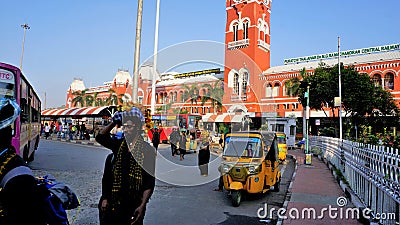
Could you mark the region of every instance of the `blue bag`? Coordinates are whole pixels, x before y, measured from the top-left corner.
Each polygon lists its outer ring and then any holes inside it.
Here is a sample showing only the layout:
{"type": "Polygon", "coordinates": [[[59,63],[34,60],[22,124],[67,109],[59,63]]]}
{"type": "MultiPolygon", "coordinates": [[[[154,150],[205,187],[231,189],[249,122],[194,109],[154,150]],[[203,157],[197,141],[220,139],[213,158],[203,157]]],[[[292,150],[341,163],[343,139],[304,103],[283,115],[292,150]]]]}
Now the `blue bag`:
{"type": "Polygon", "coordinates": [[[68,186],[63,183],[56,181],[54,177],[50,175],[45,176],[36,178],[37,182],[39,195],[41,200],[42,212],[47,224],[52,225],[69,225],[69,223],[67,215],[66,210],[75,209],[80,205],[79,201],[76,195],[68,186]]]}

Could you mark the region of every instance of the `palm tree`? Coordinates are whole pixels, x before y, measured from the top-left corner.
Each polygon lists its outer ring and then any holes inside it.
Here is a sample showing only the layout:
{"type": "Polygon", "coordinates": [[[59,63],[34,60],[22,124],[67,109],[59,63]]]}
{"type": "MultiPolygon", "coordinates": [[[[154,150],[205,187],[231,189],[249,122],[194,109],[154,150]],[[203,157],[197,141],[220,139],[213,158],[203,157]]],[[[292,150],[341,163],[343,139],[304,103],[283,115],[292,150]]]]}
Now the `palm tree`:
{"type": "Polygon", "coordinates": [[[105,100],[106,105],[118,105],[118,97],[115,92],[115,90],[111,88],[111,89],[108,90],[109,94],[110,93],[109,97],[105,100]]]}
{"type": "Polygon", "coordinates": [[[285,85],[288,95],[292,97],[297,96],[300,94],[301,90],[300,85],[302,80],[307,76],[306,70],[304,67],[300,72],[300,77],[295,77],[288,80],[285,84],[285,85]]]}
{"type": "Polygon", "coordinates": [[[86,95],[85,98],[86,106],[93,106],[94,98],[92,95],[86,95]]]}
{"type": "Polygon", "coordinates": [[[215,112],[220,109],[222,108],[222,101],[223,95],[224,93],[222,88],[221,87],[221,81],[219,80],[214,83],[214,87],[210,84],[204,84],[201,86],[205,88],[208,90],[205,96],[202,96],[201,100],[203,105],[208,101],[210,100],[211,102],[211,106],[212,106],[214,110],[213,111],[215,112]]]}
{"type": "Polygon", "coordinates": [[[79,106],[79,107],[83,107],[85,103],[85,99],[86,91],[88,91],[88,89],[86,89],[84,90],[75,91],[72,93],[75,97],[72,99],[72,103],[74,107],[79,106]]]}
{"type": "Polygon", "coordinates": [[[193,103],[197,104],[197,100],[199,99],[199,89],[197,85],[196,84],[192,84],[190,87],[186,85],[182,86],[187,90],[183,93],[187,93],[187,97],[188,97],[191,103],[191,109],[193,105],[193,103]]]}
{"type": "Polygon", "coordinates": [[[95,92],[93,96],[93,106],[103,106],[99,104],[100,102],[99,101],[100,99],[98,97],[98,92],[95,92]]]}

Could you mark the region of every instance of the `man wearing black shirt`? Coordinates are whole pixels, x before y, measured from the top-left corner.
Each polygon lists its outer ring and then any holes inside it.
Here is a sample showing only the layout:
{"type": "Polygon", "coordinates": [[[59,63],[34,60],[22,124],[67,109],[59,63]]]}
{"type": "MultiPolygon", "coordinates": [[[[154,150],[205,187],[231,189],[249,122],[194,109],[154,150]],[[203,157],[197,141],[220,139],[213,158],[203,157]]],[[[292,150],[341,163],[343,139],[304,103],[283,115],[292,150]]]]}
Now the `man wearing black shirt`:
{"type": "Polygon", "coordinates": [[[146,206],[153,192],[155,184],[155,149],[150,145],[144,141],[141,135],[144,118],[140,110],[134,107],[128,112],[118,112],[113,118],[113,122],[104,128],[96,137],[96,141],[105,147],[113,151],[114,157],[111,171],[103,181],[103,197],[100,207],[105,214],[106,220],[111,221],[109,224],[118,224],[122,225],[129,224],[143,224],[146,206]],[[111,139],[110,132],[114,126],[119,123],[122,124],[125,136],[123,140],[111,139]]]}

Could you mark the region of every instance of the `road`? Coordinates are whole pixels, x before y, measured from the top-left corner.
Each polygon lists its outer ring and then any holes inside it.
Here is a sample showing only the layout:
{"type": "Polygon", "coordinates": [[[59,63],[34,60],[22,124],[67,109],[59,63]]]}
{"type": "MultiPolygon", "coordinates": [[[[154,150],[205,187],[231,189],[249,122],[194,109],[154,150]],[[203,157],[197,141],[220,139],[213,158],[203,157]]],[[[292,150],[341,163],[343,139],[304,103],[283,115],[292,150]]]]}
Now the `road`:
{"type": "MultiPolygon", "coordinates": [[[[228,191],[220,192],[213,191],[218,185],[218,172],[217,168],[221,160],[213,154],[210,162],[208,177],[200,176],[200,172],[197,166],[197,153],[186,154],[184,161],[180,161],[179,157],[172,157],[169,145],[160,145],[157,160],[156,172],[157,178],[155,191],[147,207],[145,224],[191,224],[195,225],[216,224],[224,225],[247,224],[275,224],[275,220],[268,222],[260,222],[256,212],[267,203],[269,208],[274,207],[278,210],[283,204],[294,168],[294,163],[289,159],[282,169],[283,173],[280,192],[268,192],[263,195],[253,195],[244,200],[239,207],[232,207],[228,191]]],[[[80,209],[68,211],[71,224],[98,224],[98,214],[97,205],[101,192],[101,180],[105,159],[110,151],[102,147],[76,144],[47,140],[42,140],[34,160],[30,165],[36,175],[52,174],[59,181],[66,183],[77,193],[81,203],[80,209]]]]}

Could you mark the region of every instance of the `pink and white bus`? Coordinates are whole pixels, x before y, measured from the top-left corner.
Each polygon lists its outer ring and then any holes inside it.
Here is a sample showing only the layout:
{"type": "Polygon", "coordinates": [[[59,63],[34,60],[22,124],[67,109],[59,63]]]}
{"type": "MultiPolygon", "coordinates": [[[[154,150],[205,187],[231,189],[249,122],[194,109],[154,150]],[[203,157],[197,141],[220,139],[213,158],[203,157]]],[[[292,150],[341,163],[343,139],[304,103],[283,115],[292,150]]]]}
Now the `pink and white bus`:
{"type": "Polygon", "coordinates": [[[12,125],[13,131],[13,135],[12,144],[15,148],[17,152],[25,161],[29,162],[34,160],[34,154],[39,144],[41,124],[40,125],[41,106],[41,102],[38,96],[32,86],[26,78],[21,72],[20,69],[14,66],[0,62],[0,98],[15,98],[21,109],[21,114],[12,125]]]}

